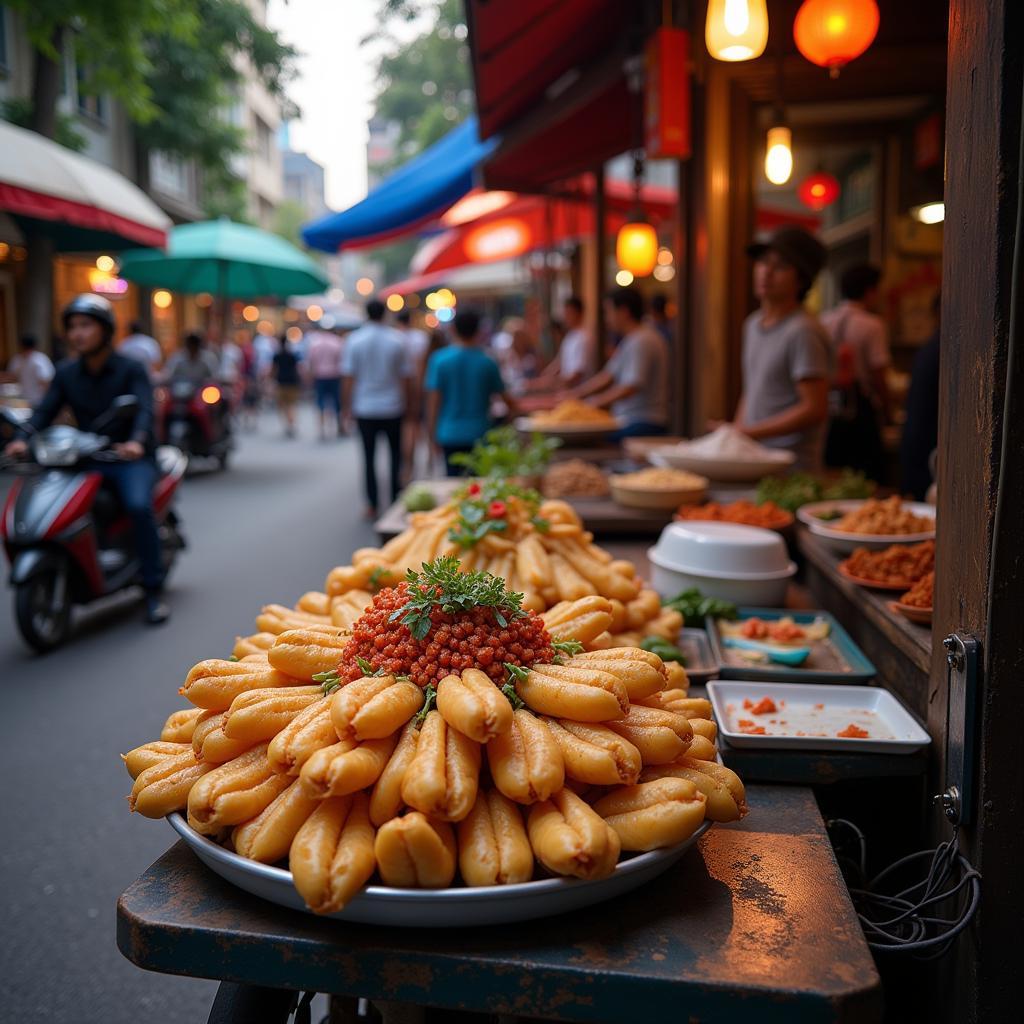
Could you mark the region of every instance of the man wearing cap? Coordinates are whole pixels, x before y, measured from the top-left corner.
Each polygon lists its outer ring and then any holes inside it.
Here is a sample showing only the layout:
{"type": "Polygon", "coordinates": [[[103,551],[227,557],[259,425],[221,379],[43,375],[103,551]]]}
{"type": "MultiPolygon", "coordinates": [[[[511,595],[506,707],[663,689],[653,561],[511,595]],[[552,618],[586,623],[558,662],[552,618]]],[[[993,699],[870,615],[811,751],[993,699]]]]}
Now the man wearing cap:
{"type": "Polygon", "coordinates": [[[827,337],[815,318],[804,309],[803,302],[826,259],[825,247],[810,233],[793,225],[778,228],[767,241],[750,245],[746,251],[754,260],[753,285],[760,307],[744,322],[742,355],[743,391],[735,417],[735,427],[764,445],[793,451],[798,456],[794,468],[813,472],[821,468],[827,411],[830,352],[827,337]]]}
{"type": "MultiPolygon", "coordinates": [[[[73,299],[63,311],[62,319],[69,348],[79,357],[61,362],[47,391],[28,422],[37,431],[50,425],[64,406],[70,408],[80,429],[88,432],[119,396],[133,395],[139,404],[133,418],[104,426],[103,433],[108,436],[121,461],[95,464],[95,469],[115,488],[133,525],[146,595],[146,620],[155,625],[167,620],[170,611],[161,598],[163,571],[160,543],[151,494],[158,474],[153,456],[155,448],[153,433],[153,390],[144,364],[113,350],[115,319],[111,304],[101,296],[84,294],[73,299]]],[[[26,440],[19,438],[10,442],[4,451],[10,456],[22,456],[27,450],[26,440]]]]}

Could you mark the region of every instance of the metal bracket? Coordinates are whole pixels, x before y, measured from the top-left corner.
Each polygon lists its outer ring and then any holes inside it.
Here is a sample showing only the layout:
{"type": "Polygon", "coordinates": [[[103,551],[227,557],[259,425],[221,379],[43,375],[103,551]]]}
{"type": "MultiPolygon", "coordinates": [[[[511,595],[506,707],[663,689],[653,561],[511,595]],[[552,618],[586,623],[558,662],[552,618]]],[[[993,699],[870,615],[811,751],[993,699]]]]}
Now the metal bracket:
{"type": "Polygon", "coordinates": [[[977,702],[980,696],[979,673],[981,650],[979,641],[975,637],[951,634],[942,642],[947,654],[947,691],[945,790],[933,798],[933,802],[941,805],[944,815],[954,826],[969,824],[973,819],[975,795],[974,788],[977,702]]]}

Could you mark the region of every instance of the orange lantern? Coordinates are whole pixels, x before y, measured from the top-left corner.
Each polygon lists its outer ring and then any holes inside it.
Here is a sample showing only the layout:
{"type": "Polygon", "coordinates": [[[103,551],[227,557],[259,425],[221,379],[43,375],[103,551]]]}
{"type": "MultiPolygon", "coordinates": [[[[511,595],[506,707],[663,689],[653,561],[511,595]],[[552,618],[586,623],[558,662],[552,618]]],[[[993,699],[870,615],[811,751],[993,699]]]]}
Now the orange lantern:
{"type": "Polygon", "coordinates": [[[794,22],[794,38],[799,51],[812,63],[828,68],[832,77],[837,77],[840,68],[866,51],[876,37],[879,25],[879,11],[876,0],[804,0],[794,22]]]}
{"type": "Polygon", "coordinates": [[[650,275],[657,264],[659,245],[656,231],[653,226],[645,222],[635,221],[623,225],[618,232],[616,242],[616,259],[621,269],[631,272],[634,277],[642,277],[650,275]]]}
{"type": "Polygon", "coordinates": [[[834,176],[823,171],[816,171],[803,180],[798,187],[797,194],[800,201],[813,210],[821,210],[830,205],[837,200],[840,194],[840,184],[834,176]]]}

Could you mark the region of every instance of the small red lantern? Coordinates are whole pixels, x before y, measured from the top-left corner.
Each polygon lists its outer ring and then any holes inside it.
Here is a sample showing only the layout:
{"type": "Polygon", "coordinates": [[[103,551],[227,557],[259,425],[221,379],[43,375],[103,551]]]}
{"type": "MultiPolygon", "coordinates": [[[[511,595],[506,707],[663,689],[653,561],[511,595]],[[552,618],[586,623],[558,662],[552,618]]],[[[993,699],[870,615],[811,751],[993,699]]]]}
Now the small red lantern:
{"type": "Polygon", "coordinates": [[[832,77],[837,77],[840,67],[863,54],[875,39],[879,25],[879,11],[876,0],[805,0],[796,16],[793,29],[795,42],[801,53],[812,63],[828,68],[832,77]]]}
{"type": "Polygon", "coordinates": [[[803,180],[798,187],[797,194],[800,201],[813,210],[819,211],[835,202],[840,194],[840,183],[834,176],[823,171],[816,171],[803,180]]]}

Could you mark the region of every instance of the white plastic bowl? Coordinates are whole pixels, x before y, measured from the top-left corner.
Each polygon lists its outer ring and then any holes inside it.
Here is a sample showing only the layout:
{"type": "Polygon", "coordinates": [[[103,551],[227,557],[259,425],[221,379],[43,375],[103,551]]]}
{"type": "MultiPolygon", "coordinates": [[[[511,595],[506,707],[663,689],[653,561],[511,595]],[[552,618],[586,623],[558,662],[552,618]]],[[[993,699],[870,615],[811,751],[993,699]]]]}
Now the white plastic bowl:
{"type": "Polygon", "coordinates": [[[790,564],[785,541],[776,531],[738,524],[700,521],[685,521],[671,523],[664,529],[652,551],[652,559],[662,565],[705,576],[744,578],[785,572],[790,564]]]}
{"type": "Polygon", "coordinates": [[[746,605],[777,606],[783,604],[788,581],[796,572],[796,565],[789,559],[784,540],[775,531],[736,524],[711,522],[672,523],[663,530],[656,545],[648,550],[653,588],[663,597],[673,597],[683,590],[696,586],[704,594],[746,605]]]}

